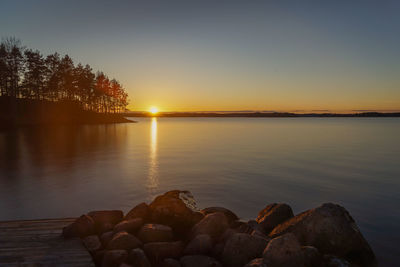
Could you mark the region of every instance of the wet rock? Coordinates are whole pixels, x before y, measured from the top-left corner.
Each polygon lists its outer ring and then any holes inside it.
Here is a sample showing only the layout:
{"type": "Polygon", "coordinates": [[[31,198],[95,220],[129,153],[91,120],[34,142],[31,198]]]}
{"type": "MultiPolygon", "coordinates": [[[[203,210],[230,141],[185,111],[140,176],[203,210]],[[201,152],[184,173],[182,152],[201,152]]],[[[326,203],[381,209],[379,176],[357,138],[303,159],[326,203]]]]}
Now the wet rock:
{"type": "Polygon", "coordinates": [[[239,220],[239,218],[235,213],[230,210],[223,207],[207,207],[209,208],[202,209],[200,212],[206,216],[207,215],[213,213],[219,212],[224,214],[229,223],[230,224],[235,221],[239,220]]]}
{"type": "Polygon", "coordinates": [[[196,204],[192,195],[189,191],[185,191],[173,190],[155,198],[155,199],[149,206],[151,214],[151,221],[153,222],[171,226],[176,232],[180,232],[184,233],[192,228],[191,227],[202,219],[205,216],[197,210],[196,204]]]}
{"type": "Polygon", "coordinates": [[[274,228],[269,235],[272,237],[278,236],[288,232],[294,233],[302,245],[307,245],[316,247],[322,254],[332,254],[362,266],[375,266],[376,262],[374,254],[369,245],[362,235],[355,222],[346,209],[338,205],[328,203],[321,206],[304,212],[288,220],[274,228]]]}
{"type": "Polygon", "coordinates": [[[140,218],[135,218],[137,219],[124,220],[114,226],[113,231],[115,233],[122,231],[125,231],[132,234],[136,233],[139,230],[143,224],[143,220],[140,218]]]}
{"type": "Polygon", "coordinates": [[[254,259],[245,265],[244,267],[268,267],[266,263],[264,263],[263,258],[258,258],[254,259]]]}
{"type": "Polygon", "coordinates": [[[182,254],[183,248],[184,250],[184,245],[182,241],[178,241],[176,242],[157,242],[147,243],[144,245],[144,249],[145,253],[149,259],[153,264],[157,264],[161,262],[165,259],[167,258],[171,258],[178,259],[182,254]]]}
{"type": "Polygon", "coordinates": [[[247,234],[241,233],[237,233],[232,235],[230,239],[226,242],[222,255],[222,259],[223,263],[227,266],[234,267],[240,267],[248,263],[252,259],[261,257],[264,250],[268,243],[265,239],[247,234]]]}
{"type": "Polygon", "coordinates": [[[82,239],[82,241],[87,250],[92,253],[96,251],[101,249],[102,245],[98,236],[96,235],[90,235],[92,236],[88,236],[82,239]]]}
{"type": "Polygon", "coordinates": [[[67,226],[63,228],[63,237],[66,238],[80,237],[80,238],[88,236],[94,234],[95,232],[94,222],[92,218],[86,215],[82,215],[72,223],[67,226]]]}
{"type": "Polygon", "coordinates": [[[141,241],[134,236],[126,232],[120,232],[116,234],[115,234],[111,240],[109,242],[107,246],[107,249],[114,250],[118,250],[122,249],[130,251],[131,250],[142,246],[142,245],[141,241]]]}
{"type": "Polygon", "coordinates": [[[95,224],[96,232],[100,234],[101,234],[108,231],[112,231],[114,226],[121,221],[122,221],[123,217],[123,212],[119,210],[106,210],[102,211],[93,211],[88,213],[87,215],[91,217],[93,220],[95,224]]]}
{"type": "Polygon", "coordinates": [[[304,256],[304,260],[305,266],[310,267],[318,267],[322,265],[322,256],[319,252],[317,248],[310,246],[302,246],[301,249],[304,256]]]}
{"type": "Polygon", "coordinates": [[[151,265],[145,254],[143,250],[139,248],[137,248],[132,250],[131,250],[128,256],[128,260],[127,261],[136,267],[151,267],[151,265]]]}
{"type": "Polygon", "coordinates": [[[279,224],[293,217],[294,217],[293,212],[290,206],[286,204],[282,203],[274,203],[267,206],[262,210],[260,211],[256,220],[262,227],[264,231],[264,232],[268,234],[270,232],[279,224]]]}
{"type": "Polygon", "coordinates": [[[222,267],[222,265],[215,259],[214,258],[202,255],[188,255],[190,256],[185,256],[180,259],[181,265],[183,267],[222,267]]]}
{"type": "Polygon", "coordinates": [[[146,222],[150,216],[150,211],[149,206],[145,203],[140,203],[129,211],[126,215],[124,219],[127,220],[135,219],[137,218],[141,218],[146,222]]]}
{"type": "Polygon", "coordinates": [[[222,213],[212,213],[207,215],[193,227],[192,232],[192,236],[194,236],[202,234],[206,234],[210,236],[211,238],[215,239],[219,237],[225,230],[229,228],[229,225],[227,220],[224,214],[222,213]]]}
{"type": "Polygon", "coordinates": [[[291,233],[287,233],[287,234],[277,237],[271,240],[268,244],[263,253],[264,262],[266,262],[269,267],[278,267],[282,266],[291,267],[299,267],[304,266],[304,259],[302,251],[299,243],[295,235],[291,233]]]}
{"type": "Polygon", "coordinates": [[[163,260],[162,264],[161,262],[161,267],[181,267],[181,265],[179,261],[175,259],[168,258],[168,259],[163,260]]]}
{"type": "Polygon", "coordinates": [[[102,262],[102,267],[118,267],[126,260],[128,255],[127,251],[123,250],[109,250],[105,252],[104,255],[102,262]]]}
{"type": "Polygon", "coordinates": [[[184,250],[183,254],[186,255],[197,255],[201,254],[206,255],[211,253],[213,246],[212,240],[210,236],[205,234],[200,234],[202,235],[198,235],[191,240],[184,250]]]}
{"type": "Polygon", "coordinates": [[[163,225],[157,224],[146,224],[141,227],[141,228],[138,234],[138,238],[144,243],[155,242],[163,242],[172,241],[173,239],[173,235],[171,227],[163,225]]]}
{"type": "Polygon", "coordinates": [[[109,242],[112,238],[114,234],[113,230],[108,232],[104,232],[106,233],[101,234],[100,239],[103,246],[106,247],[109,242]]]}

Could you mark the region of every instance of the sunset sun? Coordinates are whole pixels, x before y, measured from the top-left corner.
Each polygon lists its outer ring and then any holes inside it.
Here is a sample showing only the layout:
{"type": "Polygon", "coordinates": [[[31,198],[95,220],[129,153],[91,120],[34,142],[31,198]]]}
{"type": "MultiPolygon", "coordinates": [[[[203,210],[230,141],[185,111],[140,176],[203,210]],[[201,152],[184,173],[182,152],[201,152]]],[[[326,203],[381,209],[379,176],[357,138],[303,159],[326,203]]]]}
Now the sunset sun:
{"type": "Polygon", "coordinates": [[[150,113],[154,115],[158,113],[159,109],[158,111],[158,108],[153,106],[154,107],[151,107],[149,111],[150,111],[150,113]]]}

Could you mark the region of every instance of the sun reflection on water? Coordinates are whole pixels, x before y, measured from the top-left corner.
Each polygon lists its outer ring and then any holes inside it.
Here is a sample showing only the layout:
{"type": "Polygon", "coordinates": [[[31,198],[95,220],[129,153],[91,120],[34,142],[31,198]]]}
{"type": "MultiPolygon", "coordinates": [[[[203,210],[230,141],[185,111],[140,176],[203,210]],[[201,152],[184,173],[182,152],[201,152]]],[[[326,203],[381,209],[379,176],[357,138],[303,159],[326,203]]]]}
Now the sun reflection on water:
{"type": "Polygon", "coordinates": [[[157,148],[157,119],[158,118],[154,117],[151,120],[150,135],[151,133],[150,140],[150,147],[149,162],[148,183],[147,187],[148,189],[149,194],[149,198],[153,198],[156,191],[158,187],[158,169],[157,148]]]}

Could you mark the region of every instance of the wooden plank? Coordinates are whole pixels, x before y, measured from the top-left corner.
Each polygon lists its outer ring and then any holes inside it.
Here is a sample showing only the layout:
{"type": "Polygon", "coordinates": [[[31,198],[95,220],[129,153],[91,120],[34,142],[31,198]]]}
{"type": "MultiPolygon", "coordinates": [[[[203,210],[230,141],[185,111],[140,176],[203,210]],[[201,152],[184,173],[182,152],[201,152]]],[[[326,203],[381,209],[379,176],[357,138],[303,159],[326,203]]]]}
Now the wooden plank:
{"type": "Polygon", "coordinates": [[[66,240],[61,236],[62,228],[74,221],[74,218],[66,218],[63,219],[29,220],[23,221],[12,221],[0,222],[0,266],[19,266],[56,266],[81,267],[85,266],[90,267],[95,267],[90,255],[86,250],[79,239],[70,239],[66,240]]]}

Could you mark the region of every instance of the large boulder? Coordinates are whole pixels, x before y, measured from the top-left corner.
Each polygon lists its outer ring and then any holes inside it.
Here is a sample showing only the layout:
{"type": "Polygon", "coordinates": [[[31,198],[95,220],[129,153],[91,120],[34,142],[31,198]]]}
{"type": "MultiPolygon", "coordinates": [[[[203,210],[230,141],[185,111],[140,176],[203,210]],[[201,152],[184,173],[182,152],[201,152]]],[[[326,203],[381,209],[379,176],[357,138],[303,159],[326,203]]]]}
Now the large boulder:
{"type": "Polygon", "coordinates": [[[62,233],[65,239],[66,238],[81,237],[79,238],[85,237],[91,235],[95,233],[95,226],[94,222],[92,218],[86,215],[82,215],[72,223],[67,226],[63,228],[63,232],[62,233]]]}
{"type": "Polygon", "coordinates": [[[155,198],[153,202],[149,205],[151,216],[151,222],[158,223],[168,225],[172,227],[176,232],[183,233],[191,229],[191,227],[202,219],[205,216],[197,210],[196,204],[192,195],[189,191],[184,191],[174,190],[166,193],[155,198]]]}
{"type": "Polygon", "coordinates": [[[278,267],[282,266],[291,267],[300,267],[304,266],[304,259],[302,250],[300,245],[295,235],[291,233],[288,233],[281,236],[275,238],[270,241],[264,251],[263,254],[264,261],[266,262],[268,267],[278,267]]]}
{"type": "Polygon", "coordinates": [[[98,236],[96,235],[90,235],[92,236],[88,236],[82,239],[82,241],[87,250],[92,253],[96,251],[101,249],[102,245],[98,236]]]}
{"type": "Polygon", "coordinates": [[[125,231],[132,234],[136,233],[140,228],[143,224],[143,220],[140,218],[136,218],[134,219],[124,220],[114,226],[113,231],[115,233],[122,231],[125,231]]]}
{"type": "Polygon", "coordinates": [[[185,256],[180,259],[180,260],[182,267],[222,267],[222,265],[215,259],[214,258],[202,255],[188,255],[190,256],[185,256]]]}
{"type": "Polygon", "coordinates": [[[99,235],[105,232],[113,230],[113,227],[123,219],[123,212],[119,210],[105,210],[101,211],[93,211],[88,213],[87,215],[90,216],[93,220],[95,224],[96,231],[99,235]]]}
{"type": "Polygon", "coordinates": [[[216,212],[218,213],[212,213],[207,215],[193,227],[192,232],[192,236],[194,236],[202,234],[206,234],[210,236],[210,237],[214,239],[218,238],[221,234],[225,232],[225,230],[229,228],[228,220],[227,220],[225,215],[222,213],[216,212]]]}
{"type": "Polygon", "coordinates": [[[235,213],[228,209],[223,207],[207,207],[209,208],[202,209],[200,212],[206,216],[207,215],[213,213],[219,212],[224,214],[230,224],[234,222],[235,221],[239,220],[239,218],[235,213]]]}
{"type": "Polygon", "coordinates": [[[104,254],[101,266],[104,267],[118,267],[127,259],[128,255],[127,251],[123,250],[109,250],[104,253],[104,254]]]}
{"type": "Polygon", "coordinates": [[[155,242],[163,242],[172,241],[173,239],[173,233],[171,227],[163,225],[157,224],[146,224],[141,227],[141,228],[138,234],[138,238],[144,243],[155,242]]]}
{"type": "Polygon", "coordinates": [[[159,264],[161,262],[165,259],[170,258],[179,259],[182,254],[183,248],[184,250],[184,245],[182,241],[178,241],[176,242],[158,242],[146,243],[143,248],[147,256],[151,262],[155,265],[159,264]]]}
{"type": "Polygon", "coordinates": [[[191,240],[188,244],[184,250],[184,255],[196,255],[201,254],[205,255],[210,254],[213,248],[213,244],[212,240],[210,236],[205,234],[200,234],[202,235],[198,235],[191,240]]]}
{"type": "Polygon", "coordinates": [[[236,233],[231,236],[227,241],[224,247],[222,254],[222,259],[223,263],[227,266],[234,267],[240,267],[246,264],[251,260],[255,258],[260,258],[264,250],[268,243],[268,241],[262,238],[243,233],[236,233]]]}
{"type": "Polygon", "coordinates": [[[179,261],[179,260],[168,258],[166,259],[164,259],[160,265],[160,267],[181,267],[181,265],[179,261]]]}
{"type": "Polygon", "coordinates": [[[131,264],[136,267],[151,267],[151,265],[145,254],[143,250],[139,248],[138,248],[131,250],[128,256],[128,260],[127,261],[131,264]]]}
{"type": "Polygon", "coordinates": [[[294,217],[293,212],[290,206],[286,204],[282,203],[272,203],[274,204],[267,205],[264,209],[260,211],[256,220],[257,221],[259,225],[261,225],[265,233],[267,234],[271,231],[279,224],[293,217],[294,217]]]}
{"type": "Polygon", "coordinates": [[[301,245],[315,246],[323,254],[331,254],[339,257],[344,258],[350,262],[363,266],[375,266],[376,262],[374,253],[360,231],[355,222],[346,209],[338,205],[330,203],[326,203],[316,208],[304,212],[288,220],[274,228],[269,235],[273,237],[279,236],[289,232],[295,234],[301,245]]]}
{"type": "Polygon", "coordinates": [[[254,259],[245,265],[244,267],[268,267],[266,263],[264,262],[263,258],[258,258],[254,259]]]}
{"type": "Polygon", "coordinates": [[[303,246],[301,247],[304,257],[305,266],[310,267],[318,267],[324,264],[322,264],[323,257],[322,256],[319,252],[317,248],[310,246],[303,246]]]}
{"type": "Polygon", "coordinates": [[[100,240],[103,246],[106,247],[107,247],[108,242],[113,238],[114,234],[112,231],[108,231],[110,232],[106,232],[100,235],[100,240]]]}
{"type": "Polygon", "coordinates": [[[117,250],[124,249],[128,251],[132,250],[133,249],[141,247],[142,245],[141,241],[139,240],[134,236],[126,232],[120,232],[116,234],[115,234],[111,240],[109,241],[107,245],[107,249],[112,250],[117,250]]]}
{"type": "Polygon", "coordinates": [[[129,211],[126,215],[124,219],[127,220],[135,219],[138,218],[142,218],[145,223],[148,219],[150,215],[150,211],[149,206],[145,203],[140,203],[129,211]]]}

